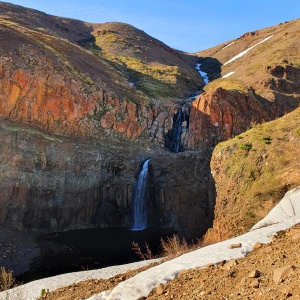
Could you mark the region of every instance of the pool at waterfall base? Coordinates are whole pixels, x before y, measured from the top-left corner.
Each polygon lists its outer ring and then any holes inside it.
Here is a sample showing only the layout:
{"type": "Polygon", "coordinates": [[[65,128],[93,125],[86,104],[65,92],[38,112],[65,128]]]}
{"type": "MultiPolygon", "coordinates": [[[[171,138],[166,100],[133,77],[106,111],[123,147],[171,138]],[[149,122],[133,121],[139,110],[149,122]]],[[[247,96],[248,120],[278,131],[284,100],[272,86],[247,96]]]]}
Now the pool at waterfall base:
{"type": "Polygon", "coordinates": [[[145,242],[146,242],[154,256],[160,254],[160,244],[161,238],[165,239],[175,233],[171,229],[151,228],[144,230],[134,231],[130,229],[122,228],[99,228],[97,229],[86,229],[40,235],[37,240],[38,246],[40,249],[40,255],[35,258],[32,262],[30,271],[17,276],[17,281],[25,283],[34,280],[57,275],[65,273],[102,268],[110,266],[139,261],[140,259],[132,248],[132,242],[138,243],[142,250],[145,242]]]}

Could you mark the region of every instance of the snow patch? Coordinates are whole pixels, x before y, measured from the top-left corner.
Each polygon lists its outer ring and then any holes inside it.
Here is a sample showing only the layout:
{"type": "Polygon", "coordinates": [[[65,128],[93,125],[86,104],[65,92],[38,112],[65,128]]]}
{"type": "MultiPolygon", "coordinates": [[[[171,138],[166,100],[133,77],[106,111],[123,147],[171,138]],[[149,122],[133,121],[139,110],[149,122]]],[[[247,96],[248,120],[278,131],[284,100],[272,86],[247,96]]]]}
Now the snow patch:
{"type": "Polygon", "coordinates": [[[41,296],[41,289],[49,289],[49,291],[53,291],[60,287],[71,285],[71,284],[91,279],[107,279],[119,274],[125,273],[129,270],[133,270],[150,264],[156,261],[159,261],[160,259],[155,260],[143,261],[118,266],[114,266],[96,270],[84,271],[64,274],[30,282],[26,284],[20,286],[0,293],[0,300],[7,300],[5,299],[16,300],[23,299],[30,300],[34,300],[41,296]]]}
{"type": "Polygon", "coordinates": [[[210,263],[216,264],[224,260],[238,259],[243,257],[252,250],[253,246],[256,242],[265,243],[271,242],[271,236],[275,234],[279,231],[287,229],[299,223],[300,223],[300,187],[286,194],[287,200],[283,199],[278,206],[279,213],[272,213],[271,221],[279,223],[257,229],[240,236],[187,253],[181,256],[144,271],[117,285],[111,292],[105,291],[88,299],[91,300],[112,300],[139,299],[146,296],[155,288],[160,284],[164,284],[169,281],[177,277],[180,271],[195,268],[203,267],[210,263]],[[230,249],[229,245],[241,243],[243,247],[239,248],[230,249]]]}
{"type": "Polygon", "coordinates": [[[243,51],[229,60],[222,65],[226,65],[232,62],[246,54],[246,53],[255,47],[271,38],[272,37],[274,36],[272,35],[268,37],[251,47],[243,51]]]}
{"type": "Polygon", "coordinates": [[[206,72],[201,71],[201,64],[199,63],[196,64],[196,69],[200,75],[202,77],[203,77],[205,84],[208,84],[209,82],[209,80],[206,72]]]}
{"type": "Polygon", "coordinates": [[[235,73],[234,71],[232,72],[230,72],[223,76],[222,78],[226,78],[230,76],[235,73]]]}
{"type": "Polygon", "coordinates": [[[135,85],[133,82],[129,82],[130,86],[134,87],[135,85]]]}
{"type": "Polygon", "coordinates": [[[223,50],[228,47],[232,45],[233,44],[235,43],[233,42],[231,42],[231,43],[222,48],[221,50],[223,50]]]}
{"type": "Polygon", "coordinates": [[[251,228],[251,230],[253,230],[266,226],[280,222],[282,222],[292,217],[299,217],[300,219],[300,186],[297,186],[299,187],[293,189],[286,193],[284,197],[268,214],[268,215],[251,228]]]}

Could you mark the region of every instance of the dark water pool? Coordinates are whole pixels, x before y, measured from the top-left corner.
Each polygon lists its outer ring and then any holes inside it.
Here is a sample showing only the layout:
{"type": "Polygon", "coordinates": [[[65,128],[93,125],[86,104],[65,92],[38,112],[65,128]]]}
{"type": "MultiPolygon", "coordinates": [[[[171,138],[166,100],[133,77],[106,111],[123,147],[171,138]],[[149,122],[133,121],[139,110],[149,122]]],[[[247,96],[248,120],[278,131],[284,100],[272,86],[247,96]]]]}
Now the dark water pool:
{"type": "Polygon", "coordinates": [[[132,231],[128,229],[120,228],[110,228],[102,229],[87,229],[41,235],[38,239],[38,243],[41,250],[41,255],[35,259],[31,265],[31,270],[17,277],[17,280],[25,283],[34,280],[65,273],[99,268],[138,261],[141,259],[138,256],[132,249],[132,241],[136,242],[142,247],[146,241],[154,255],[158,255],[161,237],[165,239],[173,234],[173,231],[164,229],[148,229],[141,231],[132,231]]]}

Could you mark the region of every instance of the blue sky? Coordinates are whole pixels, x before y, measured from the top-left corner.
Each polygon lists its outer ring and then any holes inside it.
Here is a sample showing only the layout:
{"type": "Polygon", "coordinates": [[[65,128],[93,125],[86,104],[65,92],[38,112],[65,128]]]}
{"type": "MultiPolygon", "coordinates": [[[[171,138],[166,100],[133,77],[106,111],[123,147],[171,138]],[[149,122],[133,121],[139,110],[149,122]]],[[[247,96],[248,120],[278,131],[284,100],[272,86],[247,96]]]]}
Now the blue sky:
{"type": "Polygon", "coordinates": [[[113,21],[128,23],[142,30],[172,47],[183,51],[194,52],[209,48],[238,37],[247,32],[271,26],[300,17],[300,0],[190,0],[93,0],[53,0],[49,1],[43,0],[11,0],[10,3],[16,4],[40,10],[49,14],[67,17],[98,23],[113,21]]]}

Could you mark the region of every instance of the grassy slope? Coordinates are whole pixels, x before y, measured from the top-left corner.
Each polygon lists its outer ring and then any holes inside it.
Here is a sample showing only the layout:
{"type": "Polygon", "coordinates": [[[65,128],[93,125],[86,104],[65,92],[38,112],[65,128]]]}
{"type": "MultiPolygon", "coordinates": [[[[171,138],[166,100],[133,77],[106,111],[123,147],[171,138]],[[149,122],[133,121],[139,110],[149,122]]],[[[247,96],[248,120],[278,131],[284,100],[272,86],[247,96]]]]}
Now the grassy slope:
{"type": "Polygon", "coordinates": [[[153,97],[187,97],[190,91],[200,89],[202,85],[201,79],[195,70],[194,65],[196,58],[192,59],[183,53],[171,48],[142,31],[127,24],[112,22],[101,24],[93,24],[93,30],[92,34],[95,38],[95,44],[98,48],[98,54],[103,56],[108,61],[127,78],[129,82],[133,82],[137,89],[153,97]]]}
{"type": "Polygon", "coordinates": [[[217,198],[215,210],[215,216],[214,227],[208,234],[208,239],[222,239],[237,235],[245,232],[259,220],[266,215],[271,208],[279,201],[288,190],[300,184],[300,107],[291,113],[271,122],[259,125],[244,133],[228,141],[218,144],[214,151],[211,163],[211,165],[217,189],[217,198]]]}

